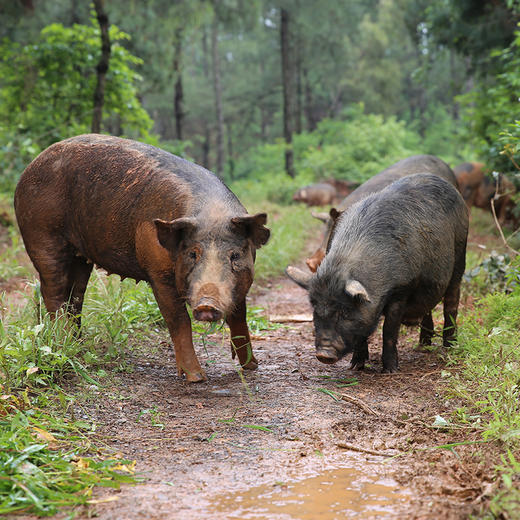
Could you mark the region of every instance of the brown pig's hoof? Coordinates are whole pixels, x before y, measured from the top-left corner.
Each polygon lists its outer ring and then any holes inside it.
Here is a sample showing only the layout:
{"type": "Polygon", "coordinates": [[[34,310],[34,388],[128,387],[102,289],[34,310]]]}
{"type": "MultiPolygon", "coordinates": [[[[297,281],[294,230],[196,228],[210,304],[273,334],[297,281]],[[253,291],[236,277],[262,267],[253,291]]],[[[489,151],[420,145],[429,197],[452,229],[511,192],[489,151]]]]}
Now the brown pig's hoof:
{"type": "Polygon", "coordinates": [[[251,360],[244,365],[242,365],[242,368],[248,370],[255,370],[258,368],[258,364],[257,360],[253,357],[251,360]]]}
{"type": "Polygon", "coordinates": [[[207,381],[207,377],[204,371],[201,369],[200,371],[187,373],[185,372],[186,377],[186,381],[190,383],[194,383],[207,381]]]}
{"type": "Polygon", "coordinates": [[[397,366],[393,367],[384,367],[382,371],[382,373],[388,373],[386,374],[392,373],[396,373],[398,370],[397,366]]]}

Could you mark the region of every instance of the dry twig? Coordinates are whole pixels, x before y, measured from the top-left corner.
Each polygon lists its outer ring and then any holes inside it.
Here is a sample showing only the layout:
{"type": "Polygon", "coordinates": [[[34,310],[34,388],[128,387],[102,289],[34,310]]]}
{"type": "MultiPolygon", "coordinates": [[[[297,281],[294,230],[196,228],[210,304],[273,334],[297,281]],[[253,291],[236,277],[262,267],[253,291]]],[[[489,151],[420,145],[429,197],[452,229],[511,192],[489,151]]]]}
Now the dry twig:
{"type": "Polygon", "coordinates": [[[371,408],[362,401],[346,394],[340,394],[338,395],[342,398],[341,399],[356,405],[357,406],[367,413],[372,414],[370,415],[380,416],[380,414],[371,408]]]}
{"type": "Polygon", "coordinates": [[[396,455],[375,450],[362,448],[358,446],[349,443],[341,442],[337,442],[336,445],[340,448],[363,453],[379,456],[388,457],[393,457],[396,455]]]}

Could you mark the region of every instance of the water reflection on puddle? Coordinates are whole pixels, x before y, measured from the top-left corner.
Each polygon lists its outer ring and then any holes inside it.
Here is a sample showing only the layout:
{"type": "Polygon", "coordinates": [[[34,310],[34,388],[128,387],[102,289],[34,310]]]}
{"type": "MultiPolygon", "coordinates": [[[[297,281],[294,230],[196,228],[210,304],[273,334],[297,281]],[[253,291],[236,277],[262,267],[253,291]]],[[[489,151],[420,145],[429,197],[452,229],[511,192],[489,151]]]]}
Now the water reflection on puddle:
{"type": "Polygon", "coordinates": [[[360,518],[365,519],[385,517],[399,517],[398,513],[402,511],[410,497],[409,492],[400,489],[394,480],[374,476],[372,479],[358,470],[350,468],[343,468],[325,472],[319,475],[294,482],[280,483],[252,488],[244,492],[236,492],[215,497],[211,508],[213,512],[224,513],[227,519],[254,520],[342,520],[352,518],[360,518]]]}

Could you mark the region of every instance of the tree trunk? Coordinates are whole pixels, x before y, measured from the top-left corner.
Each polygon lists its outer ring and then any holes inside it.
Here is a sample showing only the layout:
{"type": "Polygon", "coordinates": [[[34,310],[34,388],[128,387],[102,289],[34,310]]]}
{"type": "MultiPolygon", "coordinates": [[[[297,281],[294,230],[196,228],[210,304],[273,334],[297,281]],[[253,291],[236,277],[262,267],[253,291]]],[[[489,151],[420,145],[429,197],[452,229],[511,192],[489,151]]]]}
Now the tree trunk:
{"type": "Polygon", "coordinates": [[[182,41],[183,33],[182,29],[177,29],[175,36],[175,50],[173,66],[175,77],[176,75],[176,81],[174,87],[174,108],[176,132],[176,137],[179,141],[183,139],[183,121],[185,115],[183,109],[183,94],[182,71],[182,41]]]}
{"type": "Polygon", "coordinates": [[[314,116],[313,105],[312,92],[308,77],[308,72],[306,67],[304,67],[303,70],[304,87],[305,99],[305,113],[307,121],[307,130],[311,132],[316,129],[316,119],[314,116]]]}
{"type": "Polygon", "coordinates": [[[289,12],[282,7],[281,12],[280,41],[281,39],[281,56],[283,91],[284,134],[285,144],[285,170],[290,177],[295,177],[292,143],[292,108],[293,104],[292,95],[292,72],[290,50],[290,37],[289,33],[290,27],[290,19],[289,12]]]}
{"type": "MultiPolygon", "coordinates": [[[[202,159],[202,164],[206,169],[211,169],[210,161],[209,157],[210,151],[210,144],[211,134],[210,129],[207,118],[204,118],[204,139],[202,147],[203,156],[202,159]]],[[[203,29],[202,46],[203,52],[202,56],[202,60],[204,76],[206,80],[207,84],[209,84],[210,80],[209,68],[208,63],[208,52],[207,31],[205,25],[203,29]]]]}
{"type": "Polygon", "coordinates": [[[109,66],[110,55],[109,22],[108,17],[104,10],[104,0],[94,0],[94,4],[97,18],[99,24],[101,35],[101,58],[96,68],[97,74],[97,82],[94,94],[94,106],[91,131],[98,134],[101,130],[102,114],[103,110],[106,76],[109,66]]]}
{"type": "Polygon", "coordinates": [[[296,100],[295,123],[295,130],[297,134],[302,134],[302,43],[301,32],[299,28],[298,29],[296,43],[296,100]]]}
{"type": "Polygon", "coordinates": [[[223,133],[224,135],[224,124],[222,108],[222,97],[220,71],[218,52],[218,19],[215,11],[212,29],[212,58],[213,80],[217,126],[216,129],[216,147],[217,151],[216,172],[219,177],[221,177],[223,172],[224,154],[223,133]]]}
{"type": "Polygon", "coordinates": [[[228,121],[226,125],[227,134],[228,148],[228,162],[229,172],[231,180],[235,179],[234,178],[234,163],[233,151],[232,130],[231,123],[228,121]]]}

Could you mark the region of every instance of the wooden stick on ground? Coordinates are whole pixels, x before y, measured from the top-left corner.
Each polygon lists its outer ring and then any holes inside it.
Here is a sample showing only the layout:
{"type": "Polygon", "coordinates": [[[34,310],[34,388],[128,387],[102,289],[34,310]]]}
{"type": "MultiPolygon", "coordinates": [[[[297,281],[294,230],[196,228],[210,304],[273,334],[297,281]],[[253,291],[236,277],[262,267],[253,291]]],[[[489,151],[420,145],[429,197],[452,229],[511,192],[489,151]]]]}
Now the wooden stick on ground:
{"type": "Polygon", "coordinates": [[[367,413],[372,415],[379,416],[380,416],[380,414],[371,408],[362,401],[347,394],[340,394],[338,395],[342,398],[341,399],[356,405],[357,406],[367,413]]]}
{"type": "Polygon", "coordinates": [[[375,450],[362,448],[352,444],[343,442],[337,442],[336,445],[340,448],[358,452],[370,454],[372,455],[388,457],[392,457],[395,455],[382,452],[375,450]]]}

